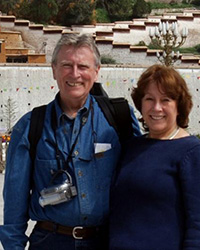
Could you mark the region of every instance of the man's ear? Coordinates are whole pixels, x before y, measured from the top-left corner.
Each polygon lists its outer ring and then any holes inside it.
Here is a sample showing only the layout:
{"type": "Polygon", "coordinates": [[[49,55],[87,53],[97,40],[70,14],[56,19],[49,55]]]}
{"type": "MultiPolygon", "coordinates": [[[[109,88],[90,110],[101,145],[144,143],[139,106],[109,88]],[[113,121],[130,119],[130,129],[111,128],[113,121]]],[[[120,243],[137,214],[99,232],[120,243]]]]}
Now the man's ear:
{"type": "Polygon", "coordinates": [[[52,64],[51,66],[54,80],[56,80],[56,73],[54,72],[56,72],[55,68],[56,66],[52,64]]]}
{"type": "Polygon", "coordinates": [[[100,67],[99,65],[96,69],[96,75],[94,81],[97,81],[98,80],[98,76],[100,68],[100,67]]]}

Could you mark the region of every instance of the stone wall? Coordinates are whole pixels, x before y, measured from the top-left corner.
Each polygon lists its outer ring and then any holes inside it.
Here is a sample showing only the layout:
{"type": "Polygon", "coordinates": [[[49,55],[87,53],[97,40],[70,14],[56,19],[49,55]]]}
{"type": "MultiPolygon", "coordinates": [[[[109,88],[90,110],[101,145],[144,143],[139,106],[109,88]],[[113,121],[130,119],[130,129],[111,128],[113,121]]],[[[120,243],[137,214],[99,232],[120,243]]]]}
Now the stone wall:
{"type": "MultiPolygon", "coordinates": [[[[52,75],[50,65],[40,66],[16,65],[18,66],[8,65],[0,66],[0,83],[1,81],[0,90],[0,130],[6,130],[6,110],[5,106],[8,102],[9,97],[15,106],[14,112],[18,120],[22,115],[29,111],[34,107],[39,105],[46,104],[53,99],[58,91],[57,85],[52,75]]],[[[98,80],[103,83],[105,89],[111,97],[125,96],[132,105],[132,101],[130,95],[132,87],[135,86],[139,77],[145,68],[143,67],[137,67],[129,66],[130,67],[117,66],[113,67],[105,66],[101,68],[98,80]]],[[[186,81],[193,96],[194,106],[190,118],[190,125],[189,130],[191,133],[200,134],[200,68],[178,68],[180,73],[186,81]]],[[[140,115],[136,112],[137,117],[140,115]]]]}
{"type": "MultiPolygon", "coordinates": [[[[177,22],[180,34],[184,26],[188,28],[189,34],[183,47],[191,47],[199,44],[200,31],[199,27],[200,23],[200,11],[196,10],[184,10],[184,13],[164,13],[159,16],[154,16],[150,15],[146,18],[134,19],[130,21],[119,22],[104,24],[98,23],[95,25],[74,25],[70,27],[52,26],[45,26],[37,24],[32,24],[26,20],[17,20],[12,16],[0,16],[0,25],[2,30],[9,30],[21,33],[25,45],[30,48],[33,47],[36,53],[40,51],[44,43],[46,44],[44,51],[46,54],[46,60],[49,64],[51,60],[52,52],[58,39],[64,34],[69,33],[89,33],[93,35],[102,54],[107,54],[113,57],[114,59],[117,58],[119,63],[137,63],[139,59],[144,58],[142,64],[149,65],[155,63],[156,57],[156,52],[152,52],[144,51],[140,52],[138,58],[138,51],[134,51],[130,48],[136,45],[142,40],[147,46],[150,42],[149,31],[159,24],[160,21],[165,22],[165,21],[172,22],[177,22]],[[123,48],[122,52],[118,52],[123,48]]],[[[187,60],[186,55],[183,56],[184,60],[181,59],[180,64],[184,63],[199,65],[200,56],[191,60],[191,55],[189,55],[189,60],[187,60]]]]}

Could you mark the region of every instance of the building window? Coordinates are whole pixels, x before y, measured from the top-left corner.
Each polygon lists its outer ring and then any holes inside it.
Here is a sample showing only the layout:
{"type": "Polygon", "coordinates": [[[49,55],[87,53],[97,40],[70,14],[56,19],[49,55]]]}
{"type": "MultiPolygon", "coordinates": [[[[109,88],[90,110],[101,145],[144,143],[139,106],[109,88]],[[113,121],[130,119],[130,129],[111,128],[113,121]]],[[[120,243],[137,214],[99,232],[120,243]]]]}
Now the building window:
{"type": "Polygon", "coordinates": [[[27,63],[28,61],[28,57],[26,56],[8,56],[6,60],[7,63],[27,63]]]}

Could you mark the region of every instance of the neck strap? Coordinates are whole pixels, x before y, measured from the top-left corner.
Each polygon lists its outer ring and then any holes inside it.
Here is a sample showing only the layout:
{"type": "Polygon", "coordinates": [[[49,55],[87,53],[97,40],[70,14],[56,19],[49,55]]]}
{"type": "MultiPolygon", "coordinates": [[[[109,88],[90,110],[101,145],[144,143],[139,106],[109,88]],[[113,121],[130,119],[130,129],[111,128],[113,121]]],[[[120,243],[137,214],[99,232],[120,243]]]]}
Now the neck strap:
{"type": "MultiPolygon", "coordinates": [[[[89,114],[90,110],[93,110],[93,104],[92,99],[91,97],[90,102],[89,109],[85,112],[81,119],[81,124],[79,132],[77,135],[75,140],[69,151],[69,153],[66,161],[65,168],[65,169],[67,168],[69,163],[72,159],[72,155],[75,147],[77,143],[79,135],[83,126],[85,125],[88,119],[89,114]]],[[[54,132],[54,135],[56,143],[56,159],[58,163],[58,168],[59,170],[63,168],[61,168],[60,159],[60,151],[58,147],[57,136],[56,137],[57,121],[57,116],[56,112],[55,103],[52,107],[51,114],[51,125],[54,132]]],[[[92,118],[93,120],[93,117],[92,118]]]]}

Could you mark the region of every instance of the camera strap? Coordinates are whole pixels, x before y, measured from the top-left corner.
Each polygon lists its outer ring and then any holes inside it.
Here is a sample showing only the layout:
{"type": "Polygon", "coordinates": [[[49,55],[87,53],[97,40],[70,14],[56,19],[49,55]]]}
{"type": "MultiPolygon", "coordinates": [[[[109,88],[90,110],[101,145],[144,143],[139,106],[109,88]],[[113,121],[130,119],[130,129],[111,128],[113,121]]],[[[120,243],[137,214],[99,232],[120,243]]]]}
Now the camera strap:
{"type": "MultiPolygon", "coordinates": [[[[79,136],[83,126],[85,125],[88,119],[89,113],[91,109],[92,113],[92,121],[93,119],[93,113],[94,115],[93,108],[93,102],[91,97],[90,101],[89,108],[84,114],[81,119],[81,125],[78,133],[74,142],[69,151],[69,153],[67,159],[65,163],[65,168],[63,169],[67,169],[69,165],[69,162],[72,162],[73,154],[73,152],[77,143],[78,139],[79,136]]],[[[57,121],[57,117],[56,112],[55,105],[52,106],[51,117],[51,125],[54,132],[54,136],[56,141],[56,158],[58,165],[58,170],[62,170],[62,168],[60,162],[60,151],[58,147],[57,136],[56,138],[57,121]]],[[[92,131],[93,129],[93,121],[92,123],[92,131]]]]}

